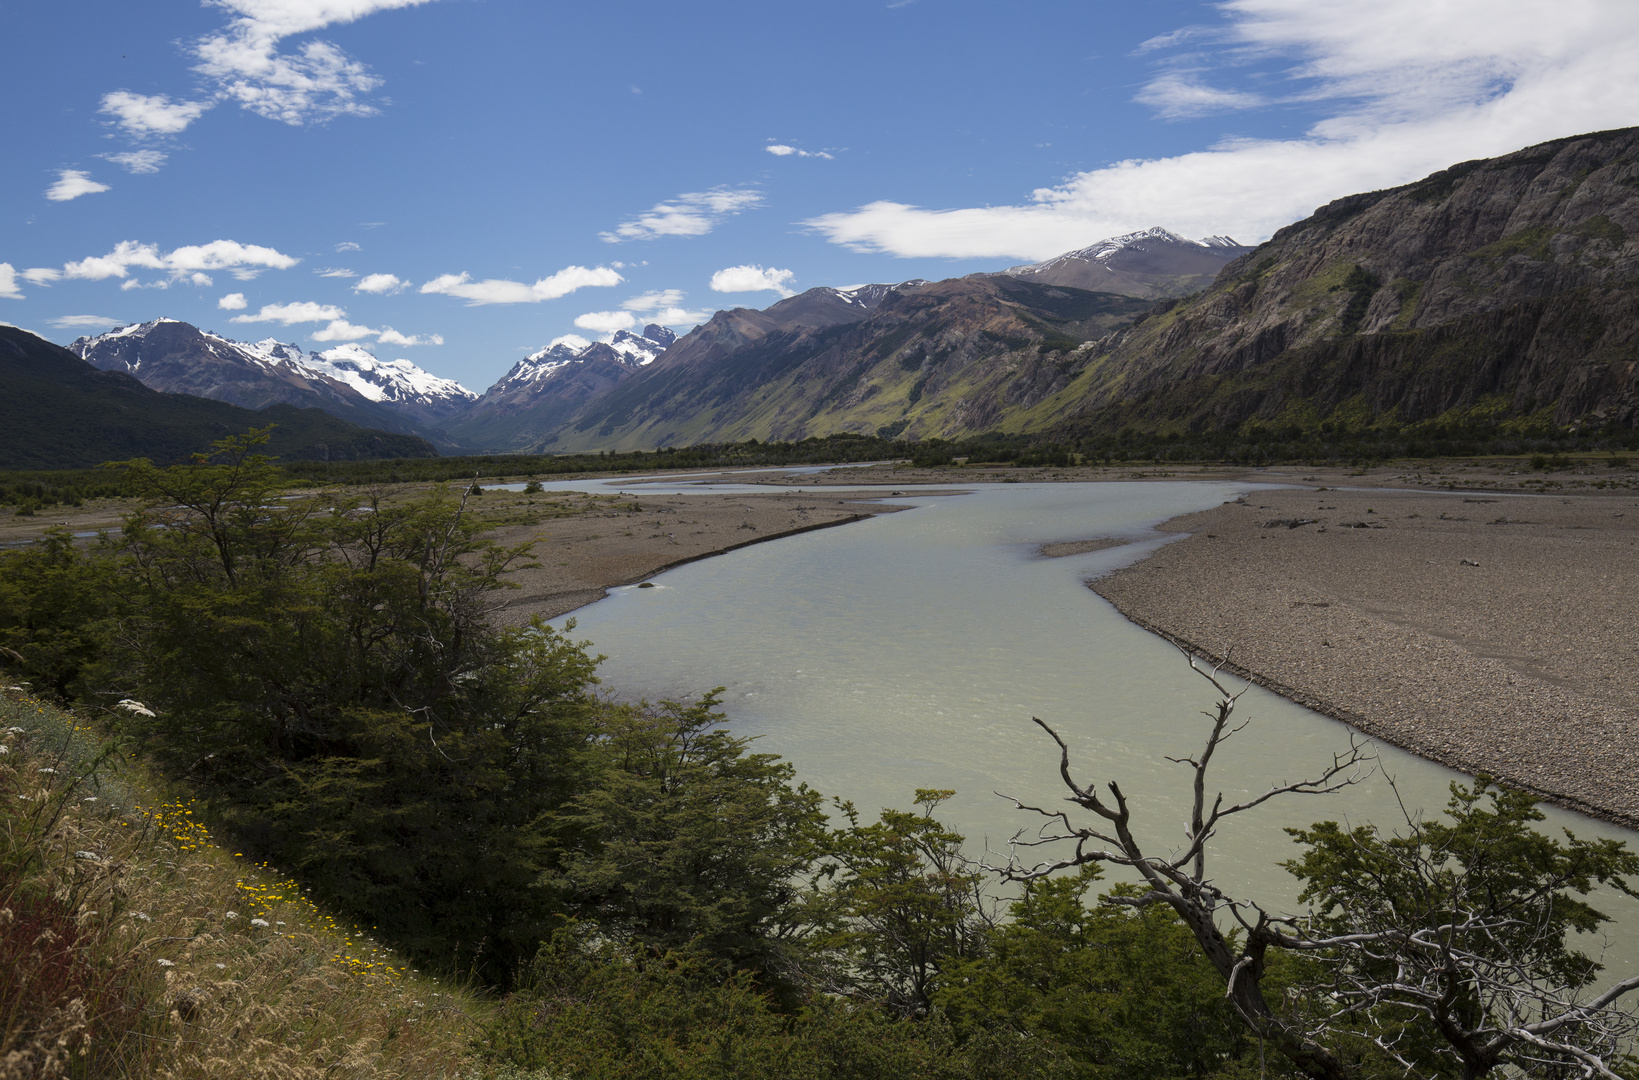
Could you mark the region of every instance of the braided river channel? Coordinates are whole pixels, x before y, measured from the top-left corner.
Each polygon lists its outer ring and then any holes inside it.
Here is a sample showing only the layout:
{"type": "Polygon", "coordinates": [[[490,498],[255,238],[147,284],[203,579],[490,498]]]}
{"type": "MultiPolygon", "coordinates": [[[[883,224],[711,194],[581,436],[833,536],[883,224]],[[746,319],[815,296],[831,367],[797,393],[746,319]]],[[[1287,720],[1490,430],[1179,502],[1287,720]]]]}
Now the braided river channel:
{"type": "MultiPolygon", "coordinates": [[[[794,763],[798,778],[828,795],[853,801],[868,821],[883,807],[910,808],[916,788],[956,789],[939,817],[966,835],[970,854],[1005,859],[1010,836],[1043,822],[995,793],[1073,813],[1058,773],[1058,750],[1031,717],[1049,722],[1070,745],[1072,773],[1081,784],[1118,782],[1130,801],[1134,829],[1155,855],[1181,847],[1191,799],[1189,770],[1167,760],[1200,752],[1215,694],[1173,645],[1127,621],[1083,581],[1142,558],[1170,538],[1153,527],[1174,516],[1208,508],[1258,487],[1242,483],[1121,482],[976,485],[951,494],[897,493],[890,501],[909,510],[762,543],[682,566],[574,612],[574,635],[605,655],[603,683],[624,698],[690,698],[720,686],[732,730],[794,763]],[[1051,560],[1037,553],[1043,543],[1119,537],[1128,544],[1051,560]]],[[[1207,874],[1230,895],[1294,911],[1299,884],[1278,865],[1298,853],[1285,829],[1323,820],[1404,827],[1403,806],[1436,817],[1461,774],[1377,742],[1375,768],[1335,795],[1283,795],[1223,824],[1211,845],[1207,874]]],[[[1253,685],[1240,699],[1235,716],[1248,723],[1215,756],[1207,785],[1231,804],[1319,772],[1360,737],[1347,726],[1253,685]]],[[[794,503],[829,502],[886,488],[751,487],[670,477],[655,483],[631,478],[547,486],[603,493],[792,492],[794,503]]],[[[1616,919],[1606,927],[1608,979],[1639,973],[1639,903],[1603,891],[1594,902],[1616,919]]],[[[1638,833],[1546,805],[1544,830],[1639,841],[1638,833]]],[[[1598,957],[1606,942],[1582,937],[1579,947],[1598,957]]]]}

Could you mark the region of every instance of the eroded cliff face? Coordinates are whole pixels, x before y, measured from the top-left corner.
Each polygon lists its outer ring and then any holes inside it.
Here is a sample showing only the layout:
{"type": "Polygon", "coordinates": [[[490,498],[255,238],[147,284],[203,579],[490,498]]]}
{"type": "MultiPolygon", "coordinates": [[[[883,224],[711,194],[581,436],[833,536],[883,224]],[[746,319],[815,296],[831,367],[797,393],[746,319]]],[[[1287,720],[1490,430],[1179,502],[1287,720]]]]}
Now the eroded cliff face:
{"type": "Polygon", "coordinates": [[[1178,303],[1159,306],[1087,365],[1048,405],[1051,426],[1073,431],[1136,426],[1199,430],[1255,422],[1362,425],[1378,422],[1533,420],[1560,425],[1639,421],[1639,128],[1560,139],[1498,158],[1460,164],[1405,187],[1339,199],[1224,268],[1211,290],[1178,303]]]}

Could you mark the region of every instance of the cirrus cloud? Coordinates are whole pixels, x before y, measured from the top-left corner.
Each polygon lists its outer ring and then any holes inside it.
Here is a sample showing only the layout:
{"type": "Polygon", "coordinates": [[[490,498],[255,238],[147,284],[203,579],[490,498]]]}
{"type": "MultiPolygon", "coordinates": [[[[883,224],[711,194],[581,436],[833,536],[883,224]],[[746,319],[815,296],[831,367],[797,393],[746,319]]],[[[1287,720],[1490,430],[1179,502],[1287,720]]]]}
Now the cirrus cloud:
{"type": "Polygon", "coordinates": [[[1226,22],[1213,30],[1153,39],[1146,51],[1190,41],[1189,69],[1167,65],[1136,96],[1166,117],[1270,106],[1320,108],[1324,115],[1297,139],[1226,139],[1200,150],[1167,158],[1118,161],[1037,190],[1016,205],[933,209],[887,198],[803,223],[834,243],[856,250],[914,257],[1043,259],[1100,239],[1161,223],[1186,235],[1226,233],[1254,243],[1342,194],[1400,185],[1461,160],[1493,156],[1549,139],[1639,122],[1639,6],[1605,0],[1450,0],[1434,6],[1418,0],[1383,0],[1367,5],[1341,0],[1231,0],[1219,6],[1226,22]],[[1284,81],[1232,86],[1253,65],[1284,64],[1284,81]]]}
{"type": "Polygon", "coordinates": [[[467,273],[442,275],[422,285],[418,291],[422,294],[442,294],[466,300],[468,306],[491,304],[530,303],[560,298],[585,287],[605,287],[619,284],[625,280],[617,271],[607,267],[588,268],[576,265],[568,267],[530,284],[501,279],[472,280],[467,273]]]}
{"type": "Polygon", "coordinates": [[[117,325],[119,320],[102,316],[88,315],[74,315],[49,319],[49,324],[59,329],[97,328],[117,325]]]}
{"type": "Polygon", "coordinates": [[[782,143],[773,142],[763,148],[766,152],[776,156],[783,157],[793,156],[804,158],[817,158],[829,160],[834,160],[834,155],[824,151],[807,151],[782,143]]]}
{"type": "Polygon", "coordinates": [[[609,243],[673,236],[689,237],[709,234],[722,220],[761,205],[764,199],[762,193],[750,188],[732,188],[721,186],[705,192],[686,193],[657,204],[647,211],[622,223],[613,230],[600,233],[600,238],[609,243]]]}

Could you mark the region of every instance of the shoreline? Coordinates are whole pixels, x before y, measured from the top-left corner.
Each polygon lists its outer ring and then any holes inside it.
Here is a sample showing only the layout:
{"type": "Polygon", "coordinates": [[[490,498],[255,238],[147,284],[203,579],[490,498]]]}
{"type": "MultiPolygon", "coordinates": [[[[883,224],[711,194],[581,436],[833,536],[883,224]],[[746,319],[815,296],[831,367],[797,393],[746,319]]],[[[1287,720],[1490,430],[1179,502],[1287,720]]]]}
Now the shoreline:
{"type": "Polygon", "coordinates": [[[1639,659],[1639,501],[1631,493],[1508,500],[1488,492],[1432,492],[1387,488],[1348,490],[1323,488],[1260,490],[1211,510],[1170,519],[1158,531],[1187,534],[1135,563],[1085,583],[1130,622],[1211,663],[1230,657],[1225,670],[1410,753],[1472,776],[1484,774],[1560,806],[1628,828],[1639,826],[1639,688],[1629,674],[1639,659]]]}

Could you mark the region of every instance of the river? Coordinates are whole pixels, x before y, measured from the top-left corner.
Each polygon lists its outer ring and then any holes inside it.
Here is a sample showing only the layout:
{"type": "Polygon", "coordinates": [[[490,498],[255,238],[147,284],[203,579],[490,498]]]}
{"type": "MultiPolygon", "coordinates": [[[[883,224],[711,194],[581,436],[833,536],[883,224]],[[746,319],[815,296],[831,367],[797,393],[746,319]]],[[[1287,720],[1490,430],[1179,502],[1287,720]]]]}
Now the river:
{"type": "MultiPolygon", "coordinates": [[[[1138,559],[1169,539],[1152,528],[1165,519],[1214,506],[1257,486],[1242,483],[1129,482],[979,485],[951,495],[906,494],[892,499],[913,509],[750,547],[683,566],[573,613],[576,635],[607,656],[601,677],[624,697],[677,698],[720,687],[732,729],[794,763],[799,778],[828,795],[852,800],[868,818],[884,806],[910,807],[914,788],[956,789],[939,816],[967,836],[971,850],[1006,853],[1008,837],[1041,821],[1014,809],[997,791],[1039,805],[1063,806],[1056,749],[1030,718],[1050,722],[1071,745],[1073,773],[1082,783],[1118,781],[1132,804],[1134,829],[1158,852],[1178,846],[1188,811],[1188,771],[1166,760],[1199,750],[1215,694],[1172,645],[1130,623],[1082,582],[1138,559]],[[1055,560],[1038,556],[1040,544],[1101,537],[1129,538],[1124,546],[1055,560]]],[[[1379,743],[1377,769],[1337,795],[1279,797],[1221,827],[1208,872],[1228,894],[1291,910],[1298,884],[1278,866],[1297,851],[1284,829],[1324,820],[1402,824],[1400,804],[1437,813],[1461,774],[1379,743]]],[[[1319,771],[1351,743],[1349,727],[1253,685],[1235,710],[1248,724],[1215,758],[1208,786],[1235,802],[1319,771]]],[[[1639,904],[1608,894],[1601,903],[1613,916],[1611,974],[1639,974],[1639,904]]],[[[547,486],[592,491],[769,491],[672,479],[657,485],[630,479],[547,486]]],[[[1634,841],[1633,832],[1547,806],[1545,828],[1634,841]]],[[[845,498],[845,488],[799,488],[802,502],[845,498]]]]}

